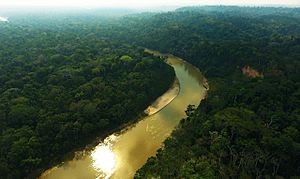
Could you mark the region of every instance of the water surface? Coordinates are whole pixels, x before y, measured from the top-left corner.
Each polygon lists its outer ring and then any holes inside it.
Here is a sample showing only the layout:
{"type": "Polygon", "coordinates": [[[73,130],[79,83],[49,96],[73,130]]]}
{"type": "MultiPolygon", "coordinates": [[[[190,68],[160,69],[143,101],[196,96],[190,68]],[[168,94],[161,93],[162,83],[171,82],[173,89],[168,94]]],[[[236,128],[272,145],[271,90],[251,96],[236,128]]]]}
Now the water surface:
{"type": "Polygon", "coordinates": [[[0,16],[0,21],[7,22],[8,22],[8,18],[6,17],[4,17],[0,16]]]}

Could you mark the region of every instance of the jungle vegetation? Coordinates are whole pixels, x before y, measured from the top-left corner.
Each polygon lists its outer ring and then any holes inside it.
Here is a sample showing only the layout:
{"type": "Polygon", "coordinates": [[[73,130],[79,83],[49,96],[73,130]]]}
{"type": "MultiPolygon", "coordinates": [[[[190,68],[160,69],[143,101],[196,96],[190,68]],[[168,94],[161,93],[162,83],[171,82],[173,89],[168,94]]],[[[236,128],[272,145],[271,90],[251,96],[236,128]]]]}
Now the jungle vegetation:
{"type": "Polygon", "coordinates": [[[300,176],[300,17],[300,9],[290,8],[215,6],[187,7],[164,13],[143,13],[111,18],[88,14],[55,15],[11,17],[11,23],[0,23],[0,120],[1,124],[0,151],[0,174],[6,178],[20,178],[37,169],[42,169],[49,165],[58,161],[67,153],[78,147],[83,146],[92,139],[133,119],[152,101],[166,90],[174,78],[174,72],[159,59],[143,52],[142,46],[173,54],[188,61],[200,69],[209,82],[208,97],[198,106],[188,106],[186,110],[187,116],[165,142],[163,147],[135,174],[137,178],[296,178],[300,176]]]}
{"type": "Polygon", "coordinates": [[[85,24],[85,21],[69,16],[57,21],[59,17],[39,16],[32,16],[12,17],[9,23],[0,23],[0,142],[0,178],[9,178],[14,179],[27,177],[32,174],[37,173],[61,161],[69,153],[92,142],[96,137],[105,135],[109,132],[139,117],[147,106],[168,89],[173,82],[175,75],[173,69],[162,60],[144,52],[143,48],[101,38],[96,28],[89,28],[93,23],[85,24]],[[74,21],[67,21],[72,17],[74,21]]]}
{"type": "MultiPolygon", "coordinates": [[[[125,22],[129,27],[127,33],[132,34],[124,40],[135,39],[136,43],[165,52],[171,53],[183,58],[200,68],[209,83],[208,97],[198,106],[189,106],[186,111],[187,116],[165,142],[163,148],[158,151],[156,157],[152,157],[136,174],[135,178],[268,178],[296,178],[300,176],[300,84],[300,9],[284,8],[199,7],[181,8],[174,12],[127,17],[125,22]],[[242,71],[249,68],[257,72],[254,77],[242,71]],[[130,28],[129,24],[138,28],[130,28]]],[[[124,35],[120,34],[120,38],[124,35]]]]}

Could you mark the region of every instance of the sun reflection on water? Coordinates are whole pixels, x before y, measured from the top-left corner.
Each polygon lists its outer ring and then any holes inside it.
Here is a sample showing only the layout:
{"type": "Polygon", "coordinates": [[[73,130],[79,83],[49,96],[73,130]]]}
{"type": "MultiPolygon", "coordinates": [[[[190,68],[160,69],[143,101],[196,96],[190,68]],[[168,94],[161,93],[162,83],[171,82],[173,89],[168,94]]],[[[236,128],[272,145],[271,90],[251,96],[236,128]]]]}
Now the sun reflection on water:
{"type": "Polygon", "coordinates": [[[115,135],[111,135],[105,139],[103,143],[101,143],[92,151],[91,156],[93,161],[92,165],[93,167],[99,174],[97,178],[98,179],[103,179],[101,178],[107,179],[112,175],[115,170],[116,162],[117,164],[116,156],[112,150],[111,148],[112,144],[116,139],[117,138],[115,135]]]}
{"type": "Polygon", "coordinates": [[[8,18],[6,17],[4,17],[0,16],[0,21],[7,22],[8,22],[8,18]]]}

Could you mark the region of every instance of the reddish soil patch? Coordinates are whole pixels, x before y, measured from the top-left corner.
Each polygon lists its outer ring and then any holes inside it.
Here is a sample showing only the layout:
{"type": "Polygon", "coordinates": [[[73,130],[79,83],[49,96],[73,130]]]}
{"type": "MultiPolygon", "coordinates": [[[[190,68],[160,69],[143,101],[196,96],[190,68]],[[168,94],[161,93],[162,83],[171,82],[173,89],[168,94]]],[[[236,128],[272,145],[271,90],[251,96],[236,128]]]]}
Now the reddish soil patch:
{"type": "Polygon", "coordinates": [[[254,78],[259,77],[263,77],[263,74],[260,73],[256,70],[247,65],[248,66],[244,66],[242,69],[242,73],[247,76],[250,77],[254,78]]]}

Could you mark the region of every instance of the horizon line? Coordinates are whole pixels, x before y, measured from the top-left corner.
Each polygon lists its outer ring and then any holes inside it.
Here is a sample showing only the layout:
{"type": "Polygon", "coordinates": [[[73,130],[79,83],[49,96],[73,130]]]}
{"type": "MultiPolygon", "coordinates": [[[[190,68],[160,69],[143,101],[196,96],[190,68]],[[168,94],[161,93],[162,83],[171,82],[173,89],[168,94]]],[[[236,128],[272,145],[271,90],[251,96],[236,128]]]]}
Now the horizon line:
{"type": "Polygon", "coordinates": [[[161,5],[141,6],[131,6],[133,7],[127,6],[79,6],[73,5],[75,6],[55,5],[7,5],[1,6],[0,9],[5,9],[9,8],[11,9],[16,8],[20,9],[21,8],[49,8],[54,9],[52,8],[57,8],[68,9],[66,8],[73,9],[130,9],[134,10],[143,9],[149,9],[166,8],[164,7],[171,8],[194,7],[198,7],[217,6],[223,6],[228,7],[232,6],[237,7],[274,7],[276,8],[280,7],[287,8],[298,8],[300,7],[300,3],[298,4],[203,4],[183,5],[161,5]]]}

